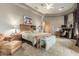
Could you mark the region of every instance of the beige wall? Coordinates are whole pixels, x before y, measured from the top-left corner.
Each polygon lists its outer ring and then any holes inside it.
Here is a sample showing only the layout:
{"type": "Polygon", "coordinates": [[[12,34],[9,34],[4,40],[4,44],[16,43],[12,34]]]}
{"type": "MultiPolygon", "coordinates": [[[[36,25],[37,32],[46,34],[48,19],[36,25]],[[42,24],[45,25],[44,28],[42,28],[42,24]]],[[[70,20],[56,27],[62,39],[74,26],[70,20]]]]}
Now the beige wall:
{"type": "Polygon", "coordinates": [[[8,30],[12,29],[14,27],[11,25],[20,25],[18,24],[23,23],[23,16],[26,16],[24,15],[32,17],[33,21],[33,24],[38,26],[39,24],[40,26],[41,20],[41,16],[37,15],[30,11],[19,7],[13,4],[0,4],[0,33],[5,32],[8,30]]]}
{"type": "Polygon", "coordinates": [[[64,24],[64,16],[58,16],[56,17],[46,17],[45,20],[51,21],[51,25],[55,27],[62,27],[60,26],[64,24]]]}
{"type": "Polygon", "coordinates": [[[62,24],[63,25],[64,24],[64,16],[57,16],[57,17],[45,17],[45,19],[44,19],[45,21],[50,21],[50,26],[49,27],[51,31],[50,31],[51,33],[54,32],[59,29],[58,28],[60,28],[62,24]],[[51,28],[50,27],[51,27],[51,28]]]}
{"type": "MultiPolygon", "coordinates": [[[[64,16],[60,16],[54,17],[50,16],[52,17],[45,17],[45,19],[43,19],[51,22],[52,30],[54,29],[54,30],[59,27],[61,27],[61,25],[64,25],[64,16]]],[[[73,13],[70,13],[68,16],[68,23],[67,21],[68,24],[66,25],[73,24],[73,13]]]]}
{"type": "MultiPolygon", "coordinates": [[[[45,17],[44,21],[45,20],[51,21],[51,24],[55,27],[59,27],[64,24],[64,16],[60,16],[54,17],[50,16],[52,17],[45,17]]],[[[73,13],[70,13],[68,16],[68,20],[67,24],[70,25],[68,24],[73,24],[73,13]]]]}

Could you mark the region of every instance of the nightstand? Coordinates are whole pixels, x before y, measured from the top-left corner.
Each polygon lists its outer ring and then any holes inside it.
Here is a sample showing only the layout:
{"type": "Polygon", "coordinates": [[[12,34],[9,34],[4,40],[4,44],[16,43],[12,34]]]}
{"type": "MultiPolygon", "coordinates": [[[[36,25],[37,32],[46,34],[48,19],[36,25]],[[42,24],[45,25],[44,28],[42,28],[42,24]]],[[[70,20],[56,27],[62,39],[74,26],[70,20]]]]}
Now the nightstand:
{"type": "Polygon", "coordinates": [[[56,37],[60,37],[61,36],[61,32],[59,31],[56,32],[56,37]]]}

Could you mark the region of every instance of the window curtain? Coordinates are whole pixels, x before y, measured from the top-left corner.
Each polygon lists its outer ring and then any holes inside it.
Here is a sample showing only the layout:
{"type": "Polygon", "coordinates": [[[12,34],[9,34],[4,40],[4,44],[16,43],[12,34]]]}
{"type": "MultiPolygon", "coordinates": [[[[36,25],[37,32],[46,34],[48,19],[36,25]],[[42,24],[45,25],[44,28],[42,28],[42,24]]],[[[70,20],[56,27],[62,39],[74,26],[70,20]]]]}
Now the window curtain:
{"type": "Polygon", "coordinates": [[[68,17],[68,15],[64,15],[64,25],[67,25],[68,17]]]}
{"type": "Polygon", "coordinates": [[[77,28],[76,26],[77,32],[77,39],[76,46],[79,46],[79,3],[77,3],[77,9],[76,18],[76,22],[77,26],[76,24],[77,28]]]}
{"type": "Polygon", "coordinates": [[[76,36],[78,30],[77,26],[77,22],[76,15],[77,11],[76,9],[73,13],[73,19],[74,17],[73,22],[73,28],[74,36],[76,36]]]}

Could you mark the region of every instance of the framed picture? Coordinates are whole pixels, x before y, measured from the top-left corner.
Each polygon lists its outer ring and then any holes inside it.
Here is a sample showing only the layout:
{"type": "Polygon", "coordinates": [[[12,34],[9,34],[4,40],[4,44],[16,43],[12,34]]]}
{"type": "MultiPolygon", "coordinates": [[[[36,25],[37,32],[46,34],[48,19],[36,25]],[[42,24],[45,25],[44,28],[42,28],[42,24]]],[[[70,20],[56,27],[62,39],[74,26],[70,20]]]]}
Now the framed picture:
{"type": "Polygon", "coordinates": [[[32,18],[28,16],[24,16],[24,24],[32,24],[32,18]]]}

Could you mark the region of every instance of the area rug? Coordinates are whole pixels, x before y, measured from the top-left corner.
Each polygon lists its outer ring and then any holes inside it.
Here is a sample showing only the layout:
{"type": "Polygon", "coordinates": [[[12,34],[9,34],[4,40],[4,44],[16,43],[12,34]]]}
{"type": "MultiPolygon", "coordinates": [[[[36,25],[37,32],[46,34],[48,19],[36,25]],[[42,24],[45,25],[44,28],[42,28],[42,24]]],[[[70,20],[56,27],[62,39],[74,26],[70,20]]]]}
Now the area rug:
{"type": "Polygon", "coordinates": [[[22,48],[18,50],[15,54],[12,55],[15,56],[79,56],[79,52],[74,51],[76,50],[71,49],[71,47],[75,46],[75,41],[73,40],[61,38],[56,38],[56,40],[57,40],[55,45],[53,45],[50,49],[46,51],[45,49],[38,49],[30,45],[25,42],[24,44],[23,42],[22,48]]]}

